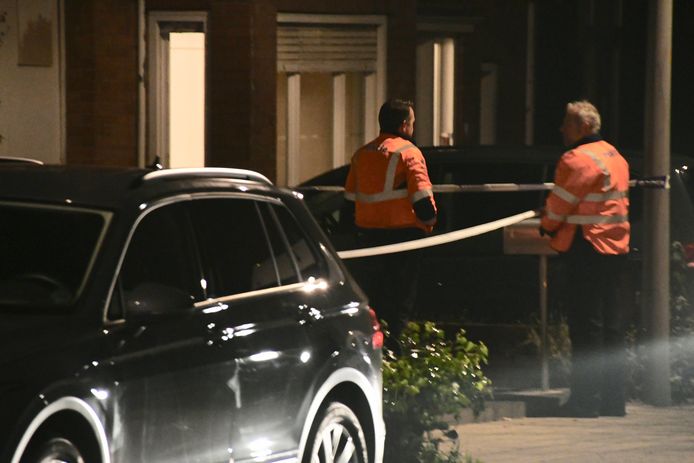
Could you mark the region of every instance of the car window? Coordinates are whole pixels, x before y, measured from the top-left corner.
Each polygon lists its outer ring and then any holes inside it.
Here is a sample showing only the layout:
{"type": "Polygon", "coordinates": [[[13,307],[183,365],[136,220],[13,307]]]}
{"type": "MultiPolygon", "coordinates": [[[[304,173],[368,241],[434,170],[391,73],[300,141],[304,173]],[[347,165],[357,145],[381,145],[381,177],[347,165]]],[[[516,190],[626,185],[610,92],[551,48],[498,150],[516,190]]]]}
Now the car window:
{"type": "Polygon", "coordinates": [[[265,229],[267,233],[271,248],[277,267],[278,277],[280,284],[285,285],[299,282],[300,278],[299,265],[294,255],[289,249],[289,243],[285,235],[279,228],[279,225],[274,208],[284,206],[277,206],[269,203],[259,204],[259,209],[265,229]]]}
{"type": "Polygon", "coordinates": [[[295,218],[286,207],[275,207],[274,209],[282,229],[286,236],[300,271],[301,277],[305,280],[311,277],[317,278],[325,276],[325,263],[316,250],[311,244],[311,240],[307,236],[295,218]]]}
{"type": "Polygon", "coordinates": [[[208,297],[220,297],[279,286],[280,274],[268,241],[268,232],[260,219],[259,206],[256,200],[237,198],[203,198],[192,201],[191,216],[197,235],[206,273],[209,274],[208,289],[208,297]]]}
{"type": "Polygon", "coordinates": [[[105,228],[107,213],[48,205],[0,203],[0,305],[22,306],[28,304],[48,306],[68,304],[76,298],[85,280],[105,228]]]}
{"type": "Polygon", "coordinates": [[[186,216],[185,202],[159,208],[146,215],[136,228],[128,246],[121,270],[115,300],[122,299],[126,312],[132,310],[163,312],[177,309],[182,305],[189,306],[204,299],[204,286],[192,243],[192,239],[186,216]]]}

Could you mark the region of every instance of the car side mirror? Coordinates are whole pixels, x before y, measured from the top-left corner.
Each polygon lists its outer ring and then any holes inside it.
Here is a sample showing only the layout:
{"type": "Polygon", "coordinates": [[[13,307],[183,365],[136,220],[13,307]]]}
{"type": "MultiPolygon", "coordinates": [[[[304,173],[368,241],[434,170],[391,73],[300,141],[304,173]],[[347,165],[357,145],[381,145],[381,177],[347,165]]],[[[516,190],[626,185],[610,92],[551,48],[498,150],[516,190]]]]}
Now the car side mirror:
{"type": "Polygon", "coordinates": [[[126,318],[138,317],[153,315],[172,314],[189,312],[194,309],[194,301],[193,297],[178,288],[157,283],[152,282],[148,282],[136,286],[133,290],[125,291],[124,297],[126,314],[126,318]]]}

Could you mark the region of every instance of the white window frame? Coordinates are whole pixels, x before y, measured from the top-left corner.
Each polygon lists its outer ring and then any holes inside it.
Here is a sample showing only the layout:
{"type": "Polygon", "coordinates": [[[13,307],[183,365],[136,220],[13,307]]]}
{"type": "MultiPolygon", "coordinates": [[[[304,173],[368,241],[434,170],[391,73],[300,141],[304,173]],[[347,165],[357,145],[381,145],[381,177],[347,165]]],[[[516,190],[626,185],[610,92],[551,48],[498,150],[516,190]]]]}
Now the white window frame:
{"type": "MultiPolygon", "coordinates": [[[[364,89],[364,142],[376,137],[378,133],[377,111],[386,94],[386,50],[387,22],[385,16],[371,15],[333,15],[277,13],[277,25],[285,23],[320,24],[349,24],[372,25],[376,27],[377,39],[377,53],[376,72],[365,75],[364,89]]],[[[288,77],[287,98],[287,184],[291,186],[299,183],[300,161],[300,99],[301,77],[300,73],[290,73],[288,77]]],[[[344,73],[334,73],[333,78],[333,151],[332,162],[334,167],[344,164],[346,157],[344,143],[346,132],[344,105],[346,98],[346,77],[344,73]]]]}
{"type": "Polygon", "coordinates": [[[162,39],[159,25],[163,22],[202,23],[205,31],[207,30],[207,12],[201,11],[150,11],[147,15],[147,98],[147,144],[146,155],[142,156],[139,163],[143,166],[159,156],[164,163],[168,163],[169,151],[169,97],[168,93],[169,83],[169,57],[168,42],[162,39]]]}

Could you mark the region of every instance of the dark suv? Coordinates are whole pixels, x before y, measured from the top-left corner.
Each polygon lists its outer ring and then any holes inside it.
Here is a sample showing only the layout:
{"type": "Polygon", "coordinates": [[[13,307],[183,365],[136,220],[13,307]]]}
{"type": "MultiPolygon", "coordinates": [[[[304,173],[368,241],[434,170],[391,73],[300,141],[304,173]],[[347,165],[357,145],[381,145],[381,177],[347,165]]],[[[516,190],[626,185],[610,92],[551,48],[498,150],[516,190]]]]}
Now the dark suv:
{"type": "Polygon", "coordinates": [[[187,169],[155,170],[53,166],[7,163],[0,168],[0,461],[13,463],[55,461],[101,463],[165,462],[324,461],[377,462],[382,458],[384,431],[381,400],[381,347],[384,339],[374,313],[305,207],[299,194],[278,189],[258,173],[232,169],[187,169]]]}
{"type": "MultiPolygon", "coordinates": [[[[535,255],[510,254],[504,244],[504,230],[499,230],[444,245],[428,248],[424,251],[416,309],[418,318],[441,321],[494,324],[530,322],[539,310],[539,258],[535,255]]],[[[472,146],[423,148],[432,184],[476,185],[487,184],[541,184],[553,181],[554,169],[563,149],[557,147],[472,146]]],[[[439,214],[434,233],[440,234],[494,221],[543,206],[547,191],[435,193],[439,214]]],[[[355,248],[353,219],[340,191],[313,191],[312,186],[343,186],[349,166],[342,166],[306,182],[298,189],[305,193],[307,205],[339,251],[355,248]]],[[[689,171],[690,158],[673,156],[671,183],[671,236],[691,252],[694,248],[694,178],[689,171]]],[[[642,215],[643,189],[633,187],[630,192],[632,232],[631,272],[624,283],[631,286],[629,303],[634,317],[639,317],[640,253],[643,232],[642,215]]],[[[551,312],[562,313],[562,262],[549,257],[549,305],[551,312]]],[[[632,178],[641,178],[641,160],[639,153],[624,152],[632,171],[632,178]]],[[[345,261],[358,281],[361,267],[379,256],[345,261]]]]}

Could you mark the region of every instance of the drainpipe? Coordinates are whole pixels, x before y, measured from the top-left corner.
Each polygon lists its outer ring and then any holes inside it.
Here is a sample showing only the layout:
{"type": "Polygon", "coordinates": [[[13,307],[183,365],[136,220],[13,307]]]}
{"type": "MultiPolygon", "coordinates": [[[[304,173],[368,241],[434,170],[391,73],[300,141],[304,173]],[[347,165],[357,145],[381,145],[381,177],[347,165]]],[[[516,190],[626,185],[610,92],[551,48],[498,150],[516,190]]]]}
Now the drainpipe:
{"type": "Polygon", "coordinates": [[[145,38],[145,0],[138,0],[137,9],[138,7],[138,26],[137,30],[138,38],[138,120],[137,143],[137,158],[139,167],[144,167],[146,163],[145,143],[146,141],[146,97],[145,74],[146,45],[145,38]]]}
{"type": "MultiPolygon", "coordinates": [[[[659,406],[667,406],[671,404],[669,341],[670,319],[669,294],[670,246],[670,192],[669,186],[663,189],[648,189],[644,191],[644,220],[645,228],[643,248],[643,298],[647,327],[648,367],[646,371],[646,390],[648,403],[659,406]]],[[[644,144],[645,152],[645,164],[644,175],[649,176],[670,176],[670,126],[671,92],[672,24],[673,0],[649,0],[649,37],[648,64],[646,70],[646,100],[644,144]]]]}

